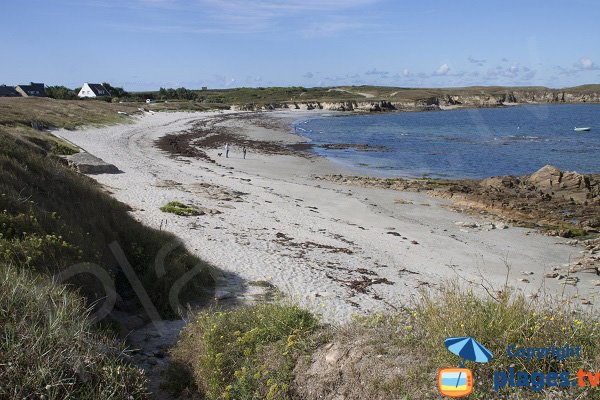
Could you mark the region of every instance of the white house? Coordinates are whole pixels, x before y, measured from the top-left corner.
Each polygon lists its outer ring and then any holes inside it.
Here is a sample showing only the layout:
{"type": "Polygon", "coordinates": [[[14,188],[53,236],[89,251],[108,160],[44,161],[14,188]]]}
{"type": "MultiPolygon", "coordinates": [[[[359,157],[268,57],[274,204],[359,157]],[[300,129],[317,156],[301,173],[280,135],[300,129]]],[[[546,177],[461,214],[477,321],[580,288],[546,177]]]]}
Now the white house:
{"type": "Polygon", "coordinates": [[[77,96],[81,98],[88,97],[95,97],[110,96],[110,93],[102,84],[84,83],[77,96]]]}

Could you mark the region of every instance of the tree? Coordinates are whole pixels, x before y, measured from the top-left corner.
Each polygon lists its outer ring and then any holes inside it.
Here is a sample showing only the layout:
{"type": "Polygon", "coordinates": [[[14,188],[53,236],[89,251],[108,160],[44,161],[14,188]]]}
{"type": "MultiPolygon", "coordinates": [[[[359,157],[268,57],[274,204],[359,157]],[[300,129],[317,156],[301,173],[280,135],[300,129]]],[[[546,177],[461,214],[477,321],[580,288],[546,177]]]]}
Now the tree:
{"type": "Polygon", "coordinates": [[[59,99],[68,100],[77,99],[77,93],[79,92],[68,88],[64,86],[49,86],[44,89],[49,98],[50,97],[55,99],[59,99]]]}
{"type": "Polygon", "coordinates": [[[128,97],[129,93],[125,91],[122,87],[114,87],[105,81],[102,85],[107,89],[112,97],[128,97]]]}

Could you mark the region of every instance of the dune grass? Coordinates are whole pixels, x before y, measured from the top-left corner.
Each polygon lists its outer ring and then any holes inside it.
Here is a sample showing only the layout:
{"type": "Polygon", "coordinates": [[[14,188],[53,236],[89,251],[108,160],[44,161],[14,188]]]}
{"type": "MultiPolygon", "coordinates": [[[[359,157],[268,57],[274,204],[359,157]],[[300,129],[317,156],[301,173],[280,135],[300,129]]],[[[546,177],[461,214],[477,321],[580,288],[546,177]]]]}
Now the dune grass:
{"type": "MultiPolygon", "coordinates": [[[[170,287],[178,278],[197,265],[204,265],[207,269],[189,282],[182,292],[182,296],[189,299],[213,284],[209,266],[191,255],[181,248],[171,252],[167,258],[170,274],[158,277],[155,268],[155,258],[159,250],[174,239],[172,235],[147,228],[129,216],[127,206],[115,200],[100,190],[94,181],[69,170],[52,158],[37,154],[25,145],[16,143],[9,138],[0,136],[0,167],[0,260],[48,274],[56,274],[71,265],[81,262],[91,262],[105,268],[111,276],[118,276],[121,272],[108,246],[115,241],[121,246],[153,302],[158,305],[165,316],[173,315],[177,310],[171,310],[167,300],[170,287]]],[[[102,296],[94,285],[87,287],[84,283],[81,287],[82,293],[93,302],[102,296]]],[[[126,298],[132,297],[131,289],[124,283],[120,295],[126,298]]]]}
{"type": "MultiPolygon", "coordinates": [[[[556,298],[539,298],[531,301],[522,294],[506,287],[491,296],[482,297],[473,291],[453,283],[447,285],[435,294],[425,293],[411,312],[405,326],[399,326],[406,332],[404,341],[409,346],[423,350],[428,357],[428,362],[417,366],[421,373],[431,373],[442,367],[459,365],[460,359],[443,346],[444,339],[451,336],[472,336],[486,346],[495,356],[491,363],[479,363],[467,362],[467,367],[474,371],[476,382],[473,398],[485,398],[510,395],[523,398],[544,398],[562,390],[552,388],[536,394],[531,388],[507,388],[498,393],[492,390],[493,372],[498,371],[508,372],[511,367],[518,371],[539,372],[543,373],[569,371],[573,380],[580,367],[594,372],[600,370],[600,321],[596,313],[574,308],[569,301],[556,298]],[[521,358],[509,358],[506,349],[512,344],[518,347],[581,346],[581,358],[569,358],[562,361],[552,358],[534,359],[527,361],[521,358]]],[[[599,395],[598,389],[566,388],[561,391],[569,397],[590,398],[591,394],[599,395]]],[[[419,385],[418,378],[410,384],[419,385]]]]}
{"type": "Polygon", "coordinates": [[[179,311],[170,307],[169,294],[175,282],[198,265],[202,269],[180,290],[179,303],[199,300],[203,292],[209,297],[214,287],[212,267],[192,255],[183,247],[173,248],[175,236],[145,227],[130,216],[128,207],[107,195],[96,182],[67,168],[53,154],[77,151],[70,145],[29,127],[31,120],[59,128],[73,128],[81,125],[114,123],[121,119],[113,105],[102,102],[65,102],[48,99],[0,99],[0,398],[89,399],[147,399],[146,380],[142,372],[127,360],[121,343],[105,328],[117,323],[109,319],[94,324],[87,315],[106,301],[105,287],[90,273],[78,274],[64,282],[52,281],[53,277],[79,263],[91,263],[114,280],[119,311],[140,313],[144,310],[109,245],[116,243],[122,250],[146,293],[163,318],[176,317],[179,311]],[[156,259],[161,249],[172,249],[164,255],[164,269],[169,273],[163,274],[156,269],[156,259]]]}
{"type": "Polygon", "coordinates": [[[109,334],[98,331],[87,317],[85,302],[64,286],[55,284],[47,278],[14,266],[0,263],[0,398],[5,399],[123,399],[142,399],[147,397],[146,380],[142,372],[128,362],[122,345],[109,334]]]}
{"type": "Polygon", "coordinates": [[[73,129],[86,125],[103,125],[128,122],[127,117],[117,112],[134,113],[138,111],[139,104],[117,104],[96,100],[59,100],[48,98],[0,98],[0,126],[30,126],[32,122],[38,122],[48,127],[57,128],[73,129]]]}

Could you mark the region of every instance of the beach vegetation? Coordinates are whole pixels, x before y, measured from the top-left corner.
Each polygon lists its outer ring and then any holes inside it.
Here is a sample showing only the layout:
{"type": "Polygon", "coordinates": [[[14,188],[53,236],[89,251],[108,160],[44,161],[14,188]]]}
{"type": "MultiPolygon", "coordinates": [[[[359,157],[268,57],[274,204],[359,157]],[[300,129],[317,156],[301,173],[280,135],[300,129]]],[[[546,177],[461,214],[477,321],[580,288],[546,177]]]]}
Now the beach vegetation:
{"type": "Polygon", "coordinates": [[[427,399],[439,396],[436,384],[437,371],[445,367],[457,367],[464,361],[446,349],[443,342],[448,337],[471,336],[487,347],[494,355],[493,361],[484,364],[465,361],[476,377],[473,398],[488,398],[500,396],[511,398],[544,398],[568,395],[573,397],[588,398],[598,394],[597,388],[588,387],[550,388],[535,393],[531,388],[505,388],[498,392],[493,391],[493,374],[499,371],[509,373],[510,368],[527,371],[552,372],[570,371],[573,381],[579,368],[596,372],[600,367],[600,324],[597,314],[574,307],[567,301],[545,297],[529,298],[507,286],[498,290],[475,288],[453,281],[421,294],[415,301],[397,313],[385,314],[378,313],[355,318],[352,322],[336,327],[318,326],[315,317],[297,308],[284,305],[264,305],[254,308],[200,314],[181,334],[179,342],[173,351],[172,376],[188,376],[187,380],[180,380],[171,387],[176,392],[196,393],[209,399],[300,398],[329,398],[342,392],[346,398],[388,399],[393,398],[427,399]],[[509,357],[507,350],[512,345],[529,347],[564,347],[568,344],[581,347],[581,356],[561,359],[550,357],[526,359],[509,357]]]}
{"type": "Polygon", "coordinates": [[[159,208],[161,211],[166,213],[170,213],[181,216],[197,216],[203,214],[196,206],[183,204],[182,202],[172,201],[159,208]]]}
{"type": "Polygon", "coordinates": [[[255,306],[238,308],[226,311],[202,312],[181,332],[179,345],[172,352],[173,362],[169,376],[188,376],[189,380],[170,380],[170,388],[175,395],[185,391],[196,393],[200,393],[208,399],[290,399],[290,386],[293,380],[293,370],[299,357],[307,356],[325,337],[320,331],[317,318],[310,313],[294,305],[278,304],[261,304],[255,306]],[[175,372],[183,368],[188,374],[175,372]]]}

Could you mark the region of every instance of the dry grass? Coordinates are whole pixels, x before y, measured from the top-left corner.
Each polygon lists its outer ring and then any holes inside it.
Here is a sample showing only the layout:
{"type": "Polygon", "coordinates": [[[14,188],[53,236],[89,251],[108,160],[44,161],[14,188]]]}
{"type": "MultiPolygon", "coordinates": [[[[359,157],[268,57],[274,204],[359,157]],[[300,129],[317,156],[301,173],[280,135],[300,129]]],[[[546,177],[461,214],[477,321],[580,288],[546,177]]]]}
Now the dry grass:
{"type": "Polygon", "coordinates": [[[127,117],[117,112],[137,113],[139,105],[133,104],[128,105],[122,104],[114,104],[99,100],[59,100],[48,98],[0,98],[0,126],[15,126],[19,125],[30,126],[31,122],[40,122],[49,127],[72,129],[85,125],[101,125],[128,122],[127,117]]]}

